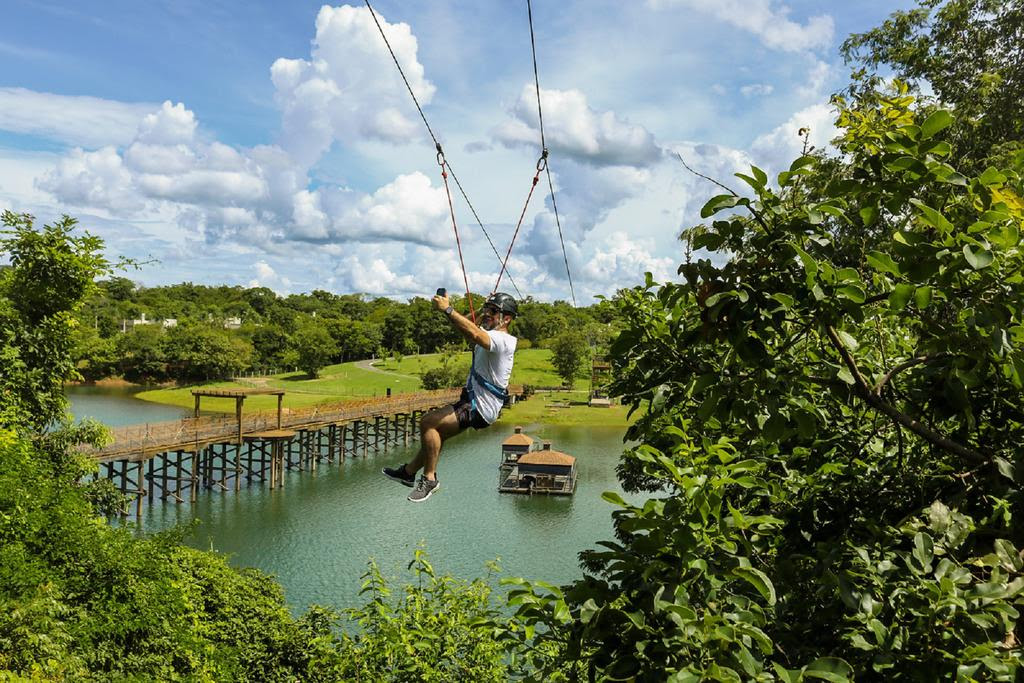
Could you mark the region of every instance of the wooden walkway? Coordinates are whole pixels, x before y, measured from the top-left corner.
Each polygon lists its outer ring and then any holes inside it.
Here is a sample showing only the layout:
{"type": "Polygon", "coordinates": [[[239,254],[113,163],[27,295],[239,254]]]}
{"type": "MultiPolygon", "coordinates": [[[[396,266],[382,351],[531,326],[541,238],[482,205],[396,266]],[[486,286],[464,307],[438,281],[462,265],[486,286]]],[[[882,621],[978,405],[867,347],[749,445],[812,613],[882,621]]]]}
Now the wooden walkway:
{"type": "Polygon", "coordinates": [[[282,412],[280,426],[277,411],[264,411],[242,416],[240,429],[236,416],[203,416],[175,421],[122,427],[111,430],[112,442],[102,449],[85,450],[86,454],[100,462],[123,460],[135,461],[147,459],[158,453],[181,450],[192,451],[213,443],[237,443],[240,431],[242,436],[278,429],[315,429],[329,425],[371,419],[379,416],[426,411],[439,406],[453,403],[458,397],[460,389],[403,394],[364,400],[347,401],[282,412]]]}
{"type": "MultiPolygon", "coordinates": [[[[421,392],[319,405],[298,410],[265,411],[243,416],[239,390],[230,395],[236,399],[236,415],[202,416],[168,422],[113,428],[111,442],[102,448],[83,448],[84,453],[100,463],[98,476],[109,480],[126,496],[126,516],[134,499],[136,519],[141,519],[144,500],[155,501],[195,502],[198,491],[239,491],[243,483],[269,484],[271,489],[283,488],[287,471],[316,471],[319,462],[331,463],[388,450],[390,446],[406,446],[419,437],[419,418],[429,410],[456,402],[461,389],[421,392]]],[[[508,387],[513,401],[525,395],[522,386],[508,387]]]]}

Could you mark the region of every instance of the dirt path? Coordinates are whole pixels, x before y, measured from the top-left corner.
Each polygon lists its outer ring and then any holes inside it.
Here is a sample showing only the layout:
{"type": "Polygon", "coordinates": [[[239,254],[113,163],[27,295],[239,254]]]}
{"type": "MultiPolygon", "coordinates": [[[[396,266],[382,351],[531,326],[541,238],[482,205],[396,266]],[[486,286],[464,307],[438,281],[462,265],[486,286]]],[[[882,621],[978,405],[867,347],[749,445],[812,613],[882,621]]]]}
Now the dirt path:
{"type": "Polygon", "coordinates": [[[375,360],[363,360],[355,362],[355,366],[361,369],[380,373],[394,376],[405,377],[413,379],[420,379],[417,376],[384,370],[374,365],[375,360]]]}

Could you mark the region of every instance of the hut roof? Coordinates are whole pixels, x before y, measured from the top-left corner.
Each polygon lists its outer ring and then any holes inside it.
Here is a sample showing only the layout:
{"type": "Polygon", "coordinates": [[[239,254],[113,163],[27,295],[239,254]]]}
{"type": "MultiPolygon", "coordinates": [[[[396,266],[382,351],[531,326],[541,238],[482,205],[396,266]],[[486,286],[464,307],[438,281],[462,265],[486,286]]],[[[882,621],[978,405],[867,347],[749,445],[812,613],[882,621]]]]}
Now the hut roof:
{"type": "Polygon", "coordinates": [[[533,443],[533,439],[527,435],[522,433],[522,428],[517,426],[514,434],[505,439],[502,443],[503,446],[532,446],[533,443]]]}
{"type": "Polygon", "coordinates": [[[572,466],[575,462],[575,457],[561,452],[548,449],[533,451],[528,453],[519,458],[518,465],[545,465],[572,466]]]}

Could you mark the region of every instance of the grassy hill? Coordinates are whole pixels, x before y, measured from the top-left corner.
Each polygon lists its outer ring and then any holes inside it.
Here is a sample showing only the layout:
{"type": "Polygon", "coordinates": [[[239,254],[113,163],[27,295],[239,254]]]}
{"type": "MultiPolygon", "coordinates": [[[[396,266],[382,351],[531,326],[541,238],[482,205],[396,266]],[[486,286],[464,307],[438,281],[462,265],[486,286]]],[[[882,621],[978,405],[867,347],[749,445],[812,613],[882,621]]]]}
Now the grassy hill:
{"type": "MultiPolygon", "coordinates": [[[[366,362],[336,364],[323,369],[319,378],[310,380],[304,373],[288,373],[249,380],[210,383],[203,386],[225,388],[280,388],[285,390],[284,407],[297,408],[355,398],[386,394],[388,387],[395,394],[421,390],[420,374],[441,364],[441,354],[425,355],[375,361],[372,369],[366,369],[366,362]]],[[[609,408],[591,408],[586,405],[589,386],[587,379],[577,380],[577,392],[540,392],[531,399],[503,411],[500,421],[502,425],[529,424],[622,426],[626,424],[626,409],[620,406],[609,408]]],[[[524,349],[517,352],[511,383],[538,386],[558,386],[561,382],[550,363],[551,351],[542,349],[524,349]]],[[[137,396],[145,400],[192,409],[194,405],[190,387],[144,391],[137,396]]],[[[253,396],[246,400],[245,411],[271,410],[276,407],[276,398],[272,396],[253,396]]],[[[203,410],[234,412],[234,399],[203,398],[203,410]]],[[[460,355],[453,361],[468,370],[469,352],[460,355]]]]}
{"type": "MultiPolygon", "coordinates": [[[[303,373],[285,373],[264,378],[209,383],[203,386],[222,388],[277,388],[286,390],[283,406],[296,408],[348,399],[386,394],[388,387],[395,394],[421,390],[419,374],[442,364],[442,354],[428,354],[373,362],[376,369],[367,369],[364,362],[352,362],[333,365],[323,368],[318,379],[310,379],[303,373]]],[[[541,386],[558,386],[561,382],[550,362],[551,351],[540,349],[525,349],[517,352],[511,383],[541,386]]],[[[149,401],[188,408],[194,407],[191,387],[144,391],[138,397],[149,401]]],[[[271,396],[255,396],[246,399],[245,410],[269,410],[276,407],[276,398],[271,396]]],[[[203,398],[203,410],[234,412],[233,399],[217,399],[203,398]]],[[[467,350],[453,361],[468,370],[470,358],[467,350]]]]}

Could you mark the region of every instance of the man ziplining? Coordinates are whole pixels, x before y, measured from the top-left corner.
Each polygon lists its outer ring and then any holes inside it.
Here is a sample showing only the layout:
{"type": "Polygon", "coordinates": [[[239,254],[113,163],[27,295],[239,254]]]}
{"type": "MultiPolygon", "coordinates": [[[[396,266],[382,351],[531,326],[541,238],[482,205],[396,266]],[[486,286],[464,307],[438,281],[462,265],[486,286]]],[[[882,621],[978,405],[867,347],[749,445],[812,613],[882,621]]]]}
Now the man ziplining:
{"type": "Polygon", "coordinates": [[[510,295],[498,292],[491,295],[483,305],[480,326],[454,310],[444,290],[439,290],[433,298],[434,306],[447,315],[455,328],[469,341],[474,344],[471,368],[460,398],[455,404],[430,411],[422,417],[420,426],[421,444],[417,455],[411,462],[396,468],[382,468],[383,475],[414,489],[407,499],[412,502],[423,502],[440,488],[436,471],[443,442],[470,427],[477,429],[486,428],[496,420],[506,399],[508,383],[511,375],[517,339],[506,331],[517,314],[517,304],[510,295]],[[416,474],[420,469],[424,470],[417,480],[416,474]]]}

